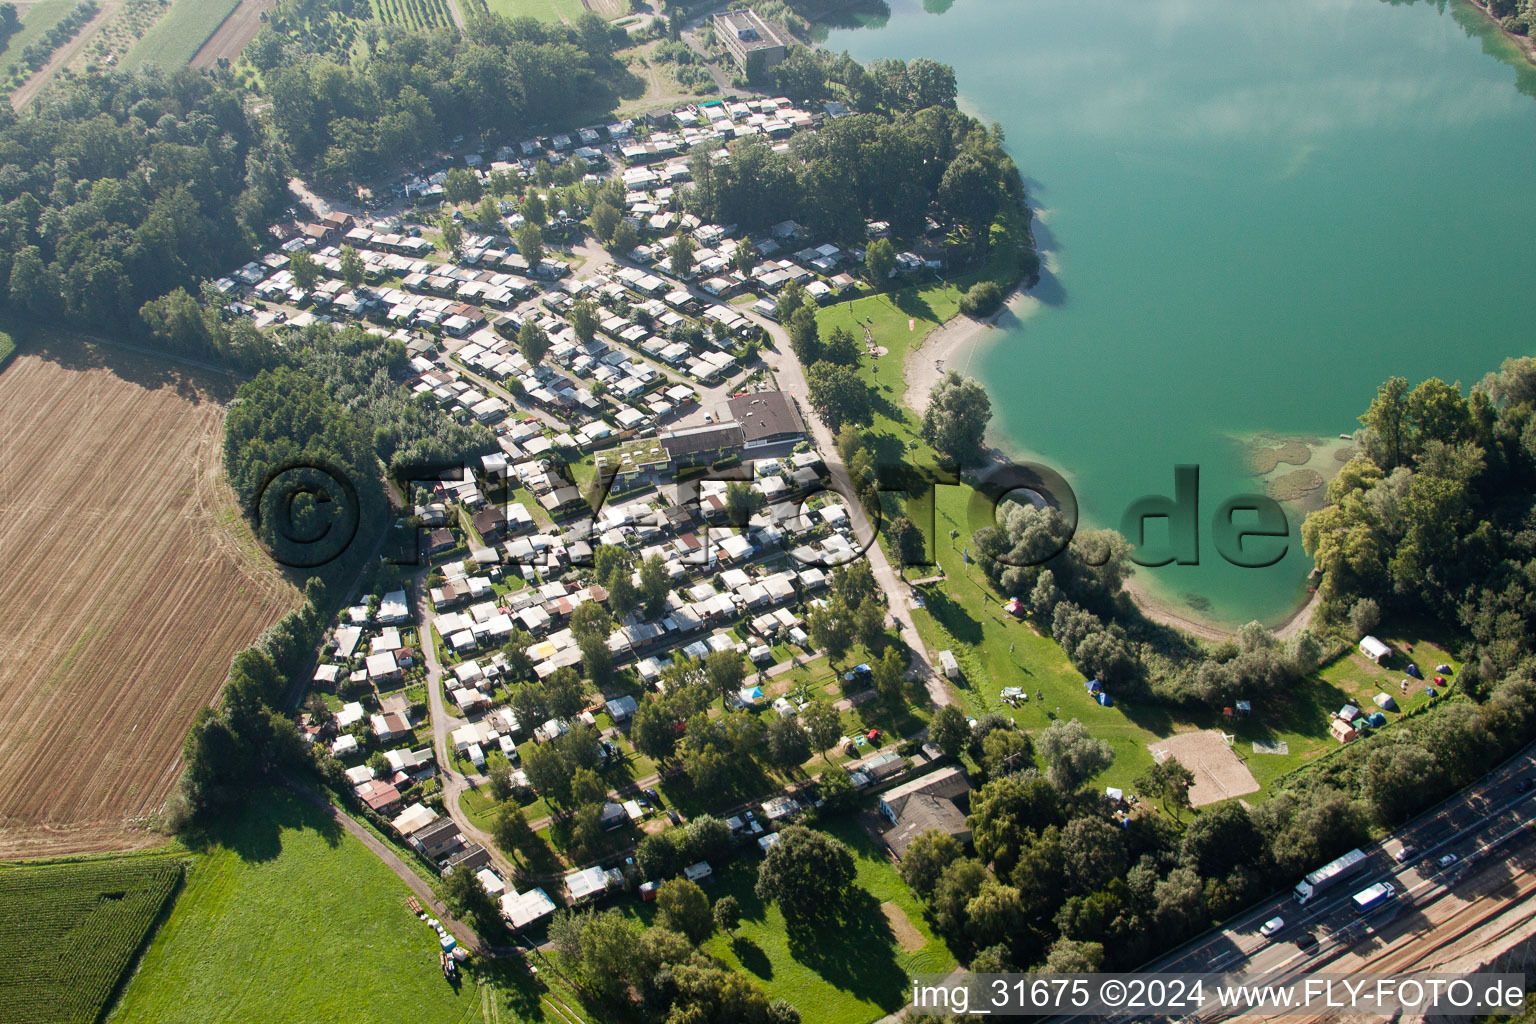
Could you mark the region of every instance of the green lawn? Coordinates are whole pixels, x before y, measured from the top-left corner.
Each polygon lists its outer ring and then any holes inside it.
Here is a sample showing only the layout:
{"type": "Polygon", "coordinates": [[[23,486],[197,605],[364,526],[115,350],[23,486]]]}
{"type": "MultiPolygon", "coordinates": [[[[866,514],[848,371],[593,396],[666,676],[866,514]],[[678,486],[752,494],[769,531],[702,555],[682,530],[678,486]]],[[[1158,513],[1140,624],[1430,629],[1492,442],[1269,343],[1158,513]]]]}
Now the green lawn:
{"type": "Polygon", "coordinates": [[[240,0],[174,0],[172,7],[132,48],[122,61],[122,67],[131,68],[147,63],[157,64],[168,71],[187,64],[236,6],[240,0]]]}
{"type": "MultiPolygon", "coordinates": [[[[866,1024],[906,1005],[908,980],[913,972],[948,972],[957,963],[942,941],[935,938],[923,919],[921,905],[897,873],[896,867],[853,820],[840,820],[826,824],[823,829],[849,845],[855,854],[860,892],[854,911],[840,927],[816,929],[789,928],[777,907],[764,905],[753,893],[760,857],[754,848],[743,848],[729,865],[719,866],[704,888],[712,901],[728,894],[737,897],[742,909],[742,922],[734,936],[718,933],[701,947],[759,983],[771,998],[784,998],[800,1010],[803,1020],[817,1024],[866,1024]],[[902,918],[906,942],[899,941],[886,915],[902,918]]],[[[655,904],[624,904],[623,911],[649,921],[655,904]]]]}
{"type": "Polygon", "coordinates": [[[286,791],[256,791],[240,817],[229,822],[189,872],[185,889],[124,993],[113,1021],[202,1022],[216,1020],[357,1022],[523,1020],[538,994],[497,980],[467,978],[457,991],[444,980],[438,968],[436,935],[405,906],[410,891],[380,860],[318,810],[286,791]]]}
{"type": "MultiPolygon", "coordinates": [[[[573,22],[586,10],[580,0],[486,0],[486,5],[490,12],[510,18],[523,17],[532,17],[545,22],[558,22],[563,19],[573,22]]],[[[474,0],[468,0],[466,7],[474,7],[474,0]]]]}
{"type": "Polygon", "coordinates": [[[44,34],[74,8],[76,0],[39,0],[34,4],[18,7],[18,11],[21,27],[8,39],[0,50],[0,67],[7,68],[19,61],[21,53],[31,44],[40,40],[44,34]]]}

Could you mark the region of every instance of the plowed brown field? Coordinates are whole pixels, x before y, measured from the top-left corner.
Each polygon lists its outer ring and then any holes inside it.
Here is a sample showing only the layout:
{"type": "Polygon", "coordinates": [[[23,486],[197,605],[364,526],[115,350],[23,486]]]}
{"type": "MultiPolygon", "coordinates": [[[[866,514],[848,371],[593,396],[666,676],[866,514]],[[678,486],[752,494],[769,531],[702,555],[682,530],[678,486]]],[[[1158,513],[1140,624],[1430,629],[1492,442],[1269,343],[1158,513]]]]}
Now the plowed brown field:
{"type": "Polygon", "coordinates": [[[231,381],[112,348],[53,337],[33,345],[0,374],[0,678],[0,859],[130,847],[158,840],[144,825],[160,808],[178,772],[180,744],[196,710],[215,699],[233,654],[300,600],[295,589],[274,571],[246,530],[221,469],[221,432],[231,381]]]}

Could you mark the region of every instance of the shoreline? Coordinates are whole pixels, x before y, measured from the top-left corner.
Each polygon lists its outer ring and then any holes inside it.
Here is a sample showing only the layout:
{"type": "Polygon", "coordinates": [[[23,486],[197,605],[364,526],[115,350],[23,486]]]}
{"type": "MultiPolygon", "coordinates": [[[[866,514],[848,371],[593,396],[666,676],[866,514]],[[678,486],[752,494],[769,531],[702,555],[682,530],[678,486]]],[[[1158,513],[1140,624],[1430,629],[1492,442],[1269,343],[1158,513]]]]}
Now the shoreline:
{"type": "Polygon", "coordinates": [[[1466,0],[1467,5],[1474,9],[1485,21],[1517,50],[1523,55],[1528,65],[1536,69],[1536,36],[1521,36],[1507,30],[1485,5],[1477,0],[1466,0]]]}
{"type": "Polygon", "coordinates": [[[1041,303],[1019,287],[1008,295],[999,309],[985,318],[978,319],[959,313],[933,329],[906,353],[903,373],[906,387],[902,403],[921,420],[933,390],[948,370],[965,371],[993,330],[1006,315],[1018,322],[1024,321],[1041,303]]]}
{"type": "MultiPolygon", "coordinates": [[[[1011,317],[1014,325],[1023,321],[1042,305],[1021,286],[1010,293],[1000,308],[990,316],[978,319],[959,313],[930,331],[920,342],[906,353],[903,371],[905,387],[902,403],[921,420],[933,389],[949,369],[964,373],[1004,318],[1011,317]]],[[[1180,609],[1169,600],[1153,593],[1148,582],[1131,577],[1123,589],[1144,616],[1151,621],[1177,628],[1205,641],[1220,642],[1235,636],[1236,629],[1180,609]]],[[[1292,609],[1283,621],[1270,629],[1282,641],[1309,625],[1317,602],[1316,594],[1292,609]]],[[[1004,458],[1000,448],[994,447],[988,451],[988,464],[1004,458]]]]}

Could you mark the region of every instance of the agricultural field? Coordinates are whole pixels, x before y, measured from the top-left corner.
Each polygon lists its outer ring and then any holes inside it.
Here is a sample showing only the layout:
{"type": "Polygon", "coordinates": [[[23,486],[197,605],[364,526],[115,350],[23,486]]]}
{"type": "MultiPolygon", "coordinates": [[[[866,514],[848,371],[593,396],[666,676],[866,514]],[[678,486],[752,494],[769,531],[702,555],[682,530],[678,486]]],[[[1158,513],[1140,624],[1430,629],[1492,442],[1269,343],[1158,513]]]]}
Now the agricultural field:
{"type": "Polygon", "coordinates": [[[151,62],[169,70],[188,64],[237,6],[238,0],[173,0],[172,7],[143,36],[122,59],[121,66],[131,68],[151,62]]]}
{"type": "Polygon", "coordinates": [[[7,561],[0,660],[0,859],[144,846],[158,839],[143,826],[157,814],[175,778],[183,736],[198,709],[215,699],[232,656],[300,600],[296,589],[275,571],[245,526],[221,469],[223,406],[233,382],[58,334],[35,331],[17,336],[23,350],[0,375],[0,407],[11,411],[0,450],[0,547],[7,561]]]}
{"type": "Polygon", "coordinates": [[[103,67],[121,60],[137,43],[170,9],[173,0],[124,0],[67,66],[69,70],[78,73],[89,67],[103,67]]]}
{"type": "Polygon", "coordinates": [[[517,1021],[542,1018],[532,980],[468,975],[457,989],[446,982],[438,969],[437,935],[407,909],[408,887],[369,851],[319,810],[286,790],[259,791],[241,815],[218,826],[189,874],[184,891],[123,992],[112,1024],[242,1021],[440,1022],[517,1021]]]}
{"type": "Polygon", "coordinates": [[[150,856],[0,869],[0,903],[6,910],[0,917],[0,1018],[13,1024],[94,1024],[182,879],[184,861],[172,856],[150,856]]]}
{"type": "MultiPolygon", "coordinates": [[[[410,30],[427,30],[453,26],[453,18],[447,0],[371,0],[377,18],[384,23],[397,25],[410,30]]],[[[474,0],[469,0],[472,7],[474,0]]]]}

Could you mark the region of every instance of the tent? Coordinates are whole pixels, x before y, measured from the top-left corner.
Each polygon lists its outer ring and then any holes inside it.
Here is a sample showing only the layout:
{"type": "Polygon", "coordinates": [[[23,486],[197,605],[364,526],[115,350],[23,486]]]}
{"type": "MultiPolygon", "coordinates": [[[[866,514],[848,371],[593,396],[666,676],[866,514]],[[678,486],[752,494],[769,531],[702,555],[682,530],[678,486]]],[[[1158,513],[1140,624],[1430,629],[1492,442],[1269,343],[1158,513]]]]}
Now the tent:
{"type": "Polygon", "coordinates": [[[1112,700],[1106,692],[1101,691],[1095,695],[1095,698],[1100,705],[1104,707],[1112,707],[1112,700]]]}
{"type": "Polygon", "coordinates": [[[1415,663],[1409,663],[1405,670],[1406,674],[1416,679],[1422,680],[1422,675],[1420,670],[1415,663]]]}
{"type": "Polygon", "coordinates": [[[1394,699],[1390,694],[1384,693],[1378,693],[1373,699],[1375,704],[1379,707],[1388,711],[1395,711],[1399,709],[1394,699]]]}
{"type": "Polygon", "coordinates": [[[1016,617],[1023,617],[1025,613],[1024,607],[1017,597],[1011,599],[1004,605],[1004,609],[1007,613],[1016,617]]]}
{"type": "Polygon", "coordinates": [[[1090,694],[1097,694],[1102,691],[1102,687],[1097,679],[1085,681],[1085,686],[1090,694]]]}

